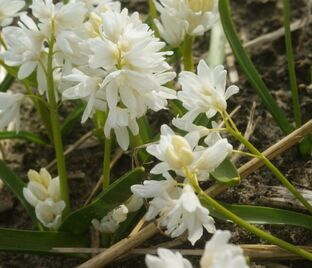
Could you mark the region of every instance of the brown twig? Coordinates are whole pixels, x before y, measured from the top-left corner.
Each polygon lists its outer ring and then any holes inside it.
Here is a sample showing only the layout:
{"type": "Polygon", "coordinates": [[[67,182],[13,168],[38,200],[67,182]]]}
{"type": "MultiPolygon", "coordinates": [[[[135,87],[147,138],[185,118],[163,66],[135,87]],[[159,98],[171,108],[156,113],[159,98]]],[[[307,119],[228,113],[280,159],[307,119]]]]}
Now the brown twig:
{"type": "MultiPolygon", "coordinates": [[[[114,260],[125,254],[132,249],[138,246],[153,236],[158,233],[158,229],[154,223],[149,223],[147,226],[140,230],[137,234],[125,239],[121,240],[105,251],[101,253],[79,266],[77,268],[91,268],[102,267],[110,263],[114,260]]],[[[303,137],[312,132],[312,119],[300,128],[296,130],[263,152],[264,155],[271,159],[275,157],[288,149],[300,141],[303,137]]],[[[250,174],[263,165],[260,159],[254,159],[244,164],[239,170],[240,178],[244,178],[250,174]]],[[[215,196],[225,191],[226,187],[220,184],[216,184],[208,189],[208,193],[212,196],[215,196]]],[[[271,245],[272,249],[276,246],[272,246],[271,245]]],[[[261,254],[259,248],[259,255],[261,254]]],[[[248,251],[245,253],[248,255],[248,251]]],[[[291,254],[287,252],[286,254],[291,254]]]]}
{"type": "MultiPolygon", "coordinates": [[[[299,256],[284,250],[274,245],[248,244],[241,244],[240,247],[244,250],[244,254],[248,256],[255,261],[261,261],[284,260],[290,260],[303,259],[299,256]]],[[[103,248],[53,248],[52,252],[62,253],[89,254],[93,254],[104,253],[109,252],[110,248],[107,249],[103,248]]],[[[202,249],[175,249],[172,251],[179,252],[184,256],[203,256],[204,250],[202,249]]],[[[128,254],[135,255],[141,255],[152,254],[157,255],[157,248],[138,248],[136,249],[132,249],[128,254]]],[[[80,267],[102,267],[109,263],[105,262],[100,264],[100,266],[94,266],[95,263],[89,265],[91,266],[77,266],[80,267]]],[[[307,251],[312,252],[312,246],[299,246],[307,251]]]]}

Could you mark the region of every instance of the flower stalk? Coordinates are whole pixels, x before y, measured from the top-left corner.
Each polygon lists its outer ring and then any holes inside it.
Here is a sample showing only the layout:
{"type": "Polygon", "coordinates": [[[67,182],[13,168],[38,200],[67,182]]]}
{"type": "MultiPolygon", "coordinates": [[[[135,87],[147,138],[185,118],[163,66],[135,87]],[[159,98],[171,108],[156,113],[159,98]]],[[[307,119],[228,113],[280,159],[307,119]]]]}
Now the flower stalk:
{"type": "Polygon", "coordinates": [[[293,245],[274,236],[258,228],[247,222],[222,206],[222,205],[200,189],[196,189],[200,199],[207,205],[213,208],[227,218],[245,229],[263,239],[284,249],[297,255],[301,256],[306,259],[312,260],[312,254],[305,250],[293,245]]]}
{"type": "Polygon", "coordinates": [[[194,67],[192,51],[193,39],[194,39],[192,36],[188,35],[185,36],[183,51],[183,58],[184,70],[187,71],[194,71],[194,67]]]}
{"type": "Polygon", "coordinates": [[[103,187],[104,189],[108,187],[110,184],[110,167],[111,151],[111,147],[112,143],[111,138],[105,138],[104,151],[103,171],[103,179],[102,177],[103,187]]]}
{"type": "Polygon", "coordinates": [[[287,179],[274,165],[271,161],[267,158],[257,149],[237,130],[237,128],[232,120],[229,119],[230,117],[229,115],[224,115],[223,113],[224,122],[227,129],[229,133],[243,144],[246,146],[251,153],[260,158],[263,162],[273,173],[278,179],[294,196],[296,198],[301,202],[308,211],[312,214],[312,206],[302,195],[287,179]],[[227,119],[231,120],[229,124],[229,121],[227,119]]]}
{"type": "Polygon", "coordinates": [[[54,46],[55,42],[54,37],[54,25],[52,22],[52,31],[50,39],[49,48],[47,70],[47,83],[49,104],[50,116],[52,129],[53,139],[57,163],[58,177],[59,175],[60,182],[61,196],[64,201],[66,205],[63,214],[66,215],[70,212],[70,205],[68,183],[67,174],[64,155],[63,145],[62,141],[61,130],[58,115],[58,107],[56,102],[55,93],[53,73],[53,62],[54,46]]]}

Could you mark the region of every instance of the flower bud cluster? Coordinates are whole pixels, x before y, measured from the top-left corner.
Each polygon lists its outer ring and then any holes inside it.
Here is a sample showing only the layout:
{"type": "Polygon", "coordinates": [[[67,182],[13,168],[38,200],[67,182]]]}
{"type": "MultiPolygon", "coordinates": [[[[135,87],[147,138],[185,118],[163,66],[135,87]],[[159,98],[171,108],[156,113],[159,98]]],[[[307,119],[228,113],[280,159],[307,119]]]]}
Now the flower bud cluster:
{"type": "Polygon", "coordinates": [[[29,170],[28,174],[29,182],[25,188],[23,188],[23,194],[28,203],[32,205],[35,209],[36,215],[39,221],[46,227],[50,229],[57,230],[61,223],[62,216],[62,212],[65,207],[65,202],[61,198],[59,178],[57,177],[52,179],[51,175],[49,173],[45,168],[41,168],[39,172],[33,170],[29,170]]]}

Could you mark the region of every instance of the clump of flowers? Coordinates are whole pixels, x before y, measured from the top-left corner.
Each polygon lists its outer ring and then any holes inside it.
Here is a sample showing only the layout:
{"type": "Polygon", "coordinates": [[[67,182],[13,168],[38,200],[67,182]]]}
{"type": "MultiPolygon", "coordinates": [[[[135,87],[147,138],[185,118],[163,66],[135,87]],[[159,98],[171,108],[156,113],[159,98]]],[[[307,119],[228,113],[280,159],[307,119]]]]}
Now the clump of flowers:
{"type": "Polygon", "coordinates": [[[218,19],[218,0],[178,0],[180,1],[172,0],[159,0],[161,1],[154,0],[156,7],[160,14],[160,20],[156,19],[155,22],[159,30],[161,35],[166,41],[168,43],[174,47],[178,47],[185,38],[186,35],[193,36],[198,36],[202,35],[211,28],[218,19]]]}
{"type": "Polygon", "coordinates": [[[41,168],[39,173],[34,170],[29,170],[28,175],[29,182],[23,190],[23,194],[28,203],[35,207],[36,216],[43,225],[44,226],[50,229],[57,230],[60,225],[62,221],[62,212],[65,207],[65,202],[61,198],[59,178],[52,178],[49,172],[45,168],[41,168]]]}

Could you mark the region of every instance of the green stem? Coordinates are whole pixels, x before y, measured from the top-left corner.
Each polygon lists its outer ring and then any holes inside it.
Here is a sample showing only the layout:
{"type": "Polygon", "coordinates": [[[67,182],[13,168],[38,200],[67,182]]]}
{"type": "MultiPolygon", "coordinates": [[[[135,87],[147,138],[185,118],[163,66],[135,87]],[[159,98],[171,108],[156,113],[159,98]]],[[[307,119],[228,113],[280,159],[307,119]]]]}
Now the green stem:
{"type": "Polygon", "coordinates": [[[303,204],[308,211],[312,214],[312,206],[297,190],[287,179],[273,164],[269,159],[268,159],[249,142],[239,131],[235,131],[229,124],[226,119],[224,121],[226,126],[229,133],[233,136],[248,148],[249,151],[260,158],[261,158],[262,162],[270,169],[282,184],[303,204]]]}
{"type": "Polygon", "coordinates": [[[59,175],[60,183],[61,197],[64,201],[66,205],[63,214],[64,216],[68,214],[70,210],[70,205],[68,184],[66,168],[64,154],[62,139],[61,134],[61,130],[58,115],[58,107],[56,102],[54,82],[53,73],[53,57],[54,43],[53,24],[52,26],[52,33],[50,39],[48,59],[47,70],[47,78],[48,94],[50,115],[53,137],[55,151],[57,163],[58,177],[59,175]]]}
{"type": "Polygon", "coordinates": [[[186,35],[184,42],[183,54],[183,58],[184,70],[187,71],[194,71],[193,57],[192,53],[193,37],[189,35],[186,35]]]}
{"type": "Polygon", "coordinates": [[[290,4],[289,0],[283,0],[284,9],[284,20],[285,38],[286,50],[288,66],[291,89],[293,105],[295,119],[296,127],[299,128],[302,124],[300,108],[299,104],[298,91],[296,77],[294,60],[291,36],[290,25],[290,4]]]}
{"type": "Polygon", "coordinates": [[[151,26],[154,31],[154,33],[156,37],[160,37],[159,31],[157,27],[154,22],[154,19],[158,18],[157,17],[157,11],[153,0],[149,0],[149,10],[151,21],[151,26]]]}
{"type": "Polygon", "coordinates": [[[103,184],[103,188],[105,188],[109,186],[110,184],[110,165],[111,151],[111,147],[112,143],[110,138],[105,138],[104,151],[103,171],[103,176],[102,180],[103,184]]]}
{"type": "Polygon", "coordinates": [[[278,238],[258,228],[247,222],[222,206],[222,205],[212,198],[199,188],[195,191],[197,191],[201,200],[209,206],[210,206],[214,209],[219,212],[227,218],[250,232],[267,241],[293,253],[307,259],[312,261],[312,254],[300,248],[278,238]]]}

